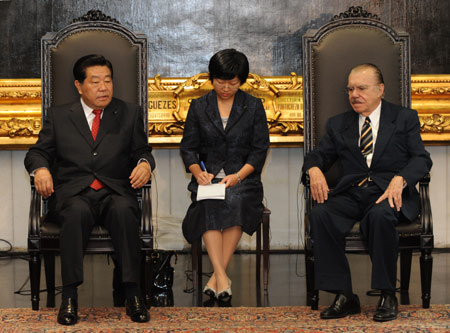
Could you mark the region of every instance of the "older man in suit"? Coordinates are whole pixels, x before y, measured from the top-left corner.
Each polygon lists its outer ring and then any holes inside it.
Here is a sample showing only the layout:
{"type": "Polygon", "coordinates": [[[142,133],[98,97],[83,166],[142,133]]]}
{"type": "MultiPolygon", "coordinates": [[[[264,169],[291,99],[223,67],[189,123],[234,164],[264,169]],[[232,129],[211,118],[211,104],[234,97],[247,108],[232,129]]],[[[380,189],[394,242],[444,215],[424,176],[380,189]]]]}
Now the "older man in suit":
{"type": "Polygon", "coordinates": [[[62,301],[57,320],[62,325],[74,325],[77,321],[77,286],[83,282],[83,252],[94,224],[99,223],[106,227],[111,236],[116,254],[117,262],[125,288],[127,314],[136,322],[146,322],[150,318],[139,290],[140,252],[139,223],[140,213],[135,190],[146,184],[155,165],[144,129],[142,111],[138,106],[113,98],[113,65],[101,55],[89,55],[79,59],[74,66],[75,85],[80,95],[80,100],[66,105],[54,107],[49,110],[37,143],[31,147],[25,158],[25,167],[33,175],[36,189],[43,197],[50,197],[51,215],[61,226],[61,264],[63,288],[62,301]]]}
{"type": "Polygon", "coordinates": [[[353,68],[349,75],[347,89],[352,110],[328,119],[326,133],[317,148],[304,157],[303,176],[309,175],[312,198],[318,203],[311,212],[310,219],[311,231],[314,243],[315,269],[315,285],[317,290],[325,290],[336,294],[333,304],[319,314],[322,319],[341,318],[361,311],[358,297],[353,293],[349,266],[345,253],[345,236],[349,233],[356,221],[361,221],[361,231],[368,248],[372,262],[372,288],[381,290],[381,296],[373,320],[378,321],[386,321],[396,319],[398,311],[397,299],[395,295],[396,283],[396,266],[398,254],[398,235],[395,227],[400,219],[405,218],[412,221],[418,214],[420,208],[419,195],[415,187],[419,179],[429,172],[432,162],[421,140],[419,122],[417,112],[388,102],[382,99],[384,88],[383,78],[380,70],[374,64],[364,64],[353,68]],[[334,190],[330,193],[324,174],[337,159],[341,162],[343,174],[334,190]]]}

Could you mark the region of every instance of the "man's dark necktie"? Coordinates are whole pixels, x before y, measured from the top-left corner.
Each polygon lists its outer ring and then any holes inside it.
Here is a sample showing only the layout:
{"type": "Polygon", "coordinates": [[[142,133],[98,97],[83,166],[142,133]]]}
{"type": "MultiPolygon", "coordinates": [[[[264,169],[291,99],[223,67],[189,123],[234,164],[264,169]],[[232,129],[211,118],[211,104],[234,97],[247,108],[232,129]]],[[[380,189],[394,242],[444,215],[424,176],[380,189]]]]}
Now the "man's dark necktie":
{"type": "Polygon", "coordinates": [[[371,124],[370,119],[371,118],[367,117],[366,118],[361,131],[360,144],[360,148],[362,153],[365,158],[367,158],[367,155],[373,152],[373,137],[371,124]]]}
{"type": "MultiPolygon", "coordinates": [[[[102,110],[100,109],[97,109],[92,111],[95,115],[95,117],[93,121],[91,131],[94,141],[96,140],[96,136],[97,136],[100,124],[101,114],[102,110]]],[[[98,179],[94,179],[94,181],[89,186],[95,190],[98,190],[104,187],[104,186],[98,179]]]]}
{"type": "MultiPolygon", "coordinates": [[[[360,148],[363,155],[366,160],[369,154],[373,153],[373,136],[370,118],[366,117],[361,131],[360,144],[360,148]]],[[[368,180],[366,176],[357,186],[361,186],[365,184],[368,180]]]]}

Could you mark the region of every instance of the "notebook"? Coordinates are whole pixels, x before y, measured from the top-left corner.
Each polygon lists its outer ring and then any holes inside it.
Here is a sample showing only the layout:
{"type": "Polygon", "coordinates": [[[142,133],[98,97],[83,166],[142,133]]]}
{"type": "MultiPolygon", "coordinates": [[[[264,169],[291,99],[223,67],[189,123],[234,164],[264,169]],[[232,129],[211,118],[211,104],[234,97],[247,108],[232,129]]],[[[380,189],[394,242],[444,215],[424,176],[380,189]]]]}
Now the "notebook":
{"type": "Polygon", "coordinates": [[[208,199],[223,200],[225,199],[225,184],[210,184],[208,185],[200,185],[198,186],[197,197],[197,201],[208,199]]]}

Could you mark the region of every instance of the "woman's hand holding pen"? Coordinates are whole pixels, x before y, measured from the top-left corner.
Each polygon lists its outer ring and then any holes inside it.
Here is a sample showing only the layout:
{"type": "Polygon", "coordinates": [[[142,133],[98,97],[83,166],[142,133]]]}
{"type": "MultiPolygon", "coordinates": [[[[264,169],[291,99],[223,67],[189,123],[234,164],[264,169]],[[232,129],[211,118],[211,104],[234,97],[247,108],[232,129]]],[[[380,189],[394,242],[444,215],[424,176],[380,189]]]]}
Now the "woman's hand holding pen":
{"type": "Polygon", "coordinates": [[[201,185],[206,185],[210,184],[215,175],[211,174],[210,174],[205,171],[198,170],[200,171],[198,173],[194,173],[194,177],[196,178],[198,184],[201,185]]]}
{"type": "Polygon", "coordinates": [[[203,162],[200,162],[200,166],[199,164],[192,164],[189,168],[191,172],[194,176],[196,179],[198,184],[201,185],[206,185],[210,184],[214,176],[213,174],[209,174],[207,171],[205,166],[203,162]]]}

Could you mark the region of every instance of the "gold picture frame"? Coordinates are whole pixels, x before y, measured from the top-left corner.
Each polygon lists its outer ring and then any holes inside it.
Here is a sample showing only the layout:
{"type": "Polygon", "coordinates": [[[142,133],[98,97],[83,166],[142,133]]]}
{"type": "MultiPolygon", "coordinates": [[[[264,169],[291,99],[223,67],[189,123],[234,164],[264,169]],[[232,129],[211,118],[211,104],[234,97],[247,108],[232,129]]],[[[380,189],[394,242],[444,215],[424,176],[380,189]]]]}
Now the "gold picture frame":
{"type": "MultiPolygon", "coordinates": [[[[211,90],[212,86],[206,73],[201,73],[189,78],[163,78],[158,75],[148,79],[148,88],[149,142],[153,147],[170,148],[177,148],[181,139],[184,123],[191,100],[199,97],[211,90]]],[[[302,78],[294,73],[289,76],[279,76],[263,77],[251,73],[247,81],[241,89],[262,100],[266,112],[270,134],[271,147],[301,147],[303,143],[303,89],[302,78]]],[[[36,140],[41,127],[41,79],[0,79],[0,149],[8,150],[28,149],[36,140]]],[[[411,92],[412,108],[418,111],[420,121],[422,138],[427,145],[448,145],[450,141],[450,75],[440,74],[436,75],[411,75],[411,92]]]]}

